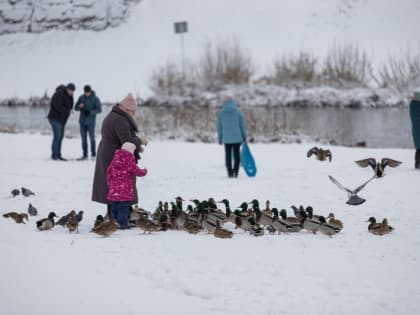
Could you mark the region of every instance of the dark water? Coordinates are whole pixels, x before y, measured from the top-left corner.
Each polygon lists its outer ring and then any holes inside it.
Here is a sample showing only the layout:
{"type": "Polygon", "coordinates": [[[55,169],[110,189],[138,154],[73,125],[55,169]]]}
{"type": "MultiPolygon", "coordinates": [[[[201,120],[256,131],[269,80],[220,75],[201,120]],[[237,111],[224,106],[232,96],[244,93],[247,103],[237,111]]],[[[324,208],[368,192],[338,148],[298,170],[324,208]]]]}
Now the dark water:
{"type": "MultiPolygon", "coordinates": [[[[297,134],[306,138],[334,141],[340,145],[354,145],[359,142],[365,142],[370,147],[385,147],[412,148],[411,127],[408,108],[335,108],[331,107],[323,108],[293,108],[271,107],[252,107],[244,110],[248,123],[250,135],[258,141],[265,140],[274,140],[280,138],[285,134],[297,134]]],[[[198,106],[172,107],[157,106],[155,107],[140,107],[136,120],[139,124],[142,134],[150,137],[173,138],[188,138],[193,140],[202,139],[204,134],[209,141],[215,139],[215,124],[218,108],[198,106]]],[[[46,118],[48,108],[13,107],[0,107],[0,131],[9,128],[18,132],[33,132],[50,133],[50,127],[46,118]]],[[[66,135],[79,136],[78,113],[73,113],[66,127],[66,135]]],[[[104,116],[110,111],[110,106],[105,106],[97,121],[97,130],[99,131],[104,116]]]]}

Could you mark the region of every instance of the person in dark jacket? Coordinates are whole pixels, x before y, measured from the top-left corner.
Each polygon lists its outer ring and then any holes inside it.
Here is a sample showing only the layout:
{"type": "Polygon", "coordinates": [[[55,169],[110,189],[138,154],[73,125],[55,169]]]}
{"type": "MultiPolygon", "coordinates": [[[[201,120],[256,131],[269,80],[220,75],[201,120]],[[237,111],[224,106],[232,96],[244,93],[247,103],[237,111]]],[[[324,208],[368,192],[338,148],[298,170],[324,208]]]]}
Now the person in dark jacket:
{"type": "Polygon", "coordinates": [[[88,158],[88,147],[87,136],[89,133],[91,155],[94,159],[96,156],[95,129],[96,123],[96,115],[101,113],[101,103],[99,99],[89,85],[84,85],[84,94],[81,95],[76,103],[75,108],[76,111],[80,111],[79,119],[80,131],[82,143],[83,156],[79,160],[84,160],[88,158]]]}
{"type": "Polygon", "coordinates": [[[65,125],[68,119],[74,104],[73,95],[76,88],[73,83],[69,83],[67,86],[61,85],[57,87],[55,92],[52,97],[50,105],[50,109],[47,117],[51,125],[53,133],[52,150],[52,154],[51,156],[53,160],[57,160],[66,161],[62,156],[61,151],[62,142],[64,135],[65,125]]]}
{"type": "MultiPolygon", "coordinates": [[[[103,122],[101,131],[102,137],[98,147],[95,170],[92,193],[92,200],[101,203],[106,204],[108,213],[110,213],[110,206],[112,202],[108,198],[107,169],[114,156],[115,151],[121,148],[124,142],[132,142],[136,147],[134,154],[137,162],[140,158],[140,153],[142,141],[137,135],[138,128],[134,118],[137,108],[137,104],[133,96],[130,94],[125,98],[112,108],[111,112],[106,116],[103,122]]],[[[134,190],[134,199],[130,201],[130,205],[138,203],[138,195],[136,187],[134,190]]],[[[134,188],[136,179],[134,176],[134,188]]]]}
{"type": "Polygon", "coordinates": [[[228,177],[238,177],[240,162],[240,147],[243,142],[246,142],[247,136],[247,129],[245,119],[243,113],[238,108],[234,100],[230,97],[224,100],[223,108],[218,115],[217,126],[218,140],[220,144],[224,144],[225,148],[225,161],[228,177]],[[234,164],[232,168],[232,150],[233,152],[234,164]]]}
{"type": "Polygon", "coordinates": [[[415,168],[420,170],[420,91],[414,93],[414,97],[412,100],[410,104],[410,115],[412,123],[412,132],[415,148],[416,149],[415,156],[415,168]]]}

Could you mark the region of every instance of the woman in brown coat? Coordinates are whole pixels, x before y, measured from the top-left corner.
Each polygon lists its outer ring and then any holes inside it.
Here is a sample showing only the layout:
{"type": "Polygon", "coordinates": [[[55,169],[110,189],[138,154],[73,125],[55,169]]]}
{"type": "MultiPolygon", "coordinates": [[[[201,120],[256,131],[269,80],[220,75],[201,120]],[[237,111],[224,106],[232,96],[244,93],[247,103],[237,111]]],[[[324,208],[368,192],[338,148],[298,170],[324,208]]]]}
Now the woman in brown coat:
{"type": "MultiPolygon", "coordinates": [[[[101,203],[106,204],[108,208],[108,213],[111,202],[107,198],[108,194],[107,177],[107,169],[113,158],[115,151],[121,148],[123,143],[128,142],[135,144],[136,148],[134,153],[137,161],[140,159],[141,139],[137,136],[138,128],[134,118],[137,107],[137,103],[130,93],[126,98],[112,108],[111,112],[107,115],[103,122],[101,131],[102,137],[101,141],[98,147],[92,194],[92,200],[101,203]]],[[[130,203],[134,204],[138,202],[138,197],[137,190],[135,187],[135,199],[130,203]]]]}

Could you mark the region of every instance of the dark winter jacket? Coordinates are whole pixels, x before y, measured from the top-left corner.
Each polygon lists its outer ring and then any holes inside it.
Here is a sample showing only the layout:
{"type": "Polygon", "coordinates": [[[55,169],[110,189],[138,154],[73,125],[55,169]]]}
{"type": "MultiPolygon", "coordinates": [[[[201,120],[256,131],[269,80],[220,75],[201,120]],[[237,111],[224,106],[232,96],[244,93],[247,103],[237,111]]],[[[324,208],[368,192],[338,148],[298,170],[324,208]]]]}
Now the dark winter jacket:
{"type": "Polygon", "coordinates": [[[63,124],[66,124],[74,103],[73,96],[69,96],[66,91],[66,88],[63,84],[57,87],[55,92],[52,97],[50,105],[50,110],[47,117],[51,119],[55,120],[63,124]]]}
{"type": "Polygon", "coordinates": [[[85,125],[90,125],[95,124],[96,120],[96,115],[101,113],[101,103],[99,99],[96,95],[94,91],[92,91],[90,96],[87,96],[84,94],[81,95],[76,103],[75,108],[76,111],[80,111],[79,123],[85,125]],[[83,108],[79,108],[81,104],[85,104],[83,108]]]}
{"type": "Polygon", "coordinates": [[[410,104],[410,115],[412,123],[412,133],[414,141],[415,147],[416,149],[420,149],[420,100],[412,100],[410,104]]]}
{"type": "Polygon", "coordinates": [[[229,99],[224,102],[223,107],[221,111],[218,116],[217,127],[218,139],[219,143],[223,143],[227,144],[238,143],[246,142],[247,136],[247,130],[246,123],[244,117],[242,113],[238,108],[233,100],[229,99]]]}
{"type": "MultiPolygon", "coordinates": [[[[103,122],[101,131],[102,137],[98,147],[92,194],[92,200],[98,202],[106,204],[110,204],[111,202],[108,198],[107,173],[107,169],[113,158],[116,150],[120,149],[124,142],[130,142],[136,145],[135,157],[137,161],[139,158],[140,139],[136,135],[138,129],[136,123],[128,114],[124,112],[117,105],[112,108],[110,113],[106,116],[103,122]]],[[[135,183],[136,179],[134,177],[133,182],[135,197],[132,201],[132,204],[137,203],[138,199],[137,191],[135,187],[135,183]]]]}

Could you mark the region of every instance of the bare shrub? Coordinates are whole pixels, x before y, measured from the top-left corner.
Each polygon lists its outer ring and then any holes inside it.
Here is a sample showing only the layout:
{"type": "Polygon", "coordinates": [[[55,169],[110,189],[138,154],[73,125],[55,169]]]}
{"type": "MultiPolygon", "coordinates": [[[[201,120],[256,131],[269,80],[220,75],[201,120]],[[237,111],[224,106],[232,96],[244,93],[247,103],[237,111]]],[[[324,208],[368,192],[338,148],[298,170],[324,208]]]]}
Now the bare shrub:
{"type": "Polygon", "coordinates": [[[377,83],[382,87],[391,89],[404,97],[410,97],[414,89],[420,86],[420,53],[413,54],[406,54],[406,56],[397,58],[397,57],[390,56],[387,61],[378,72],[377,83]]]}
{"type": "Polygon", "coordinates": [[[360,50],[358,46],[349,44],[342,46],[334,45],[326,57],[322,73],[325,80],[331,84],[337,84],[340,86],[354,85],[361,86],[368,86],[371,78],[372,68],[371,62],[364,51],[360,50]]]}
{"type": "Polygon", "coordinates": [[[235,40],[233,41],[219,41],[214,45],[209,42],[206,45],[199,64],[200,75],[206,89],[217,90],[228,84],[246,84],[250,82],[250,79],[254,71],[254,68],[251,55],[235,40]]]}
{"type": "Polygon", "coordinates": [[[185,68],[185,73],[183,73],[182,68],[178,65],[172,62],[168,62],[163,66],[159,67],[152,75],[151,82],[151,87],[152,91],[159,95],[167,95],[171,96],[178,95],[185,95],[194,96],[198,87],[196,71],[195,70],[195,66],[188,63],[185,68]]]}
{"type": "Polygon", "coordinates": [[[316,57],[309,53],[302,52],[297,55],[293,56],[283,56],[280,60],[276,60],[274,65],[275,67],[275,73],[273,79],[275,84],[282,85],[289,83],[302,82],[312,82],[316,81],[319,77],[317,70],[317,65],[318,61],[316,57]]]}

